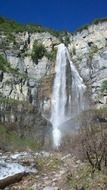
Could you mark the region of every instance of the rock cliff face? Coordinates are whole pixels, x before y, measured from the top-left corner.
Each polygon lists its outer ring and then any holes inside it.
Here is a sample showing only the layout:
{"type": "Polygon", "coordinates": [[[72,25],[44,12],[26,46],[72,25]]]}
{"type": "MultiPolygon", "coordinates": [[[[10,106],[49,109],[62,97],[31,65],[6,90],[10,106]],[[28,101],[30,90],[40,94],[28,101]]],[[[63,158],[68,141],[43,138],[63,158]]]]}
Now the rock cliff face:
{"type": "MultiPolygon", "coordinates": [[[[58,39],[48,33],[38,33],[28,34],[28,32],[24,33],[13,34],[15,39],[15,44],[12,42],[8,43],[7,35],[3,34],[3,32],[0,36],[0,40],[1,44],[0,54],[9,62],[11,66],[14,70],[14,72],[8,72],[1,70],[0,73],[0,121],[13,130],[15,129],[19,136],[23,138],[24,137],[35,137],[43,146],[45,136],[47,136],[49,130],[47,120],[42,116],[43,112],[49,109],[50,105],[50,98],[52,87],[52,83],[54,75],[54,62],[49,61],[45,56],[41,59],[38,60],[38,64],[33,62],[30,55],[32,51],[34,41],[37,40],[41,42],[47,50],[47,51],[51,51],[53,45],[59,43],[58,39]],[[5,43],[5,48],[2,47],[5,43]],[[42,114],[40,113],[42,109],[42,114]]],[[[50,114],[48,110],[48,115],[50,114]]]]}
{"type": "MultiPolygon", "coordinates": [[[[53,75],[53,69],[54,63],[49,61],[46,57],[44,57],[40,60],[38,60],[38,64],[36,65],[32,60],[30,55],[32,51],[32,47],[35,40],[37,40],[41,42],[45,47],[47,49],[51,50],[52,48],[52,44],[60,42],[56,39],[56,38],[48,33],[35,33],[30,35],[26,32],[27,33],[22,33],[14,34],[15,36],[15,43],[17,44],[10,43],[8,47],[5,47],[5,54],[2,48],[1,53],[5,55],[7,60],[10,64],[12,68],[16,69],[16,70],[21,74],[17,76],[17,74],[2,72],[1,70],[0,77],[1,78],[0,85],[0,93],[1,93],[3,97],[9,98],[21,101],[28,101],[34,105],[36,104],[37,105],[39,100],[38,99],[38,93],[40,93],[40,97],[41,99],[44,95],[44,100],[46,95],[44,94],[43,96],[43,91],[49,94],[47,95],[50,96],[50,89],[52,85],[48,85],[47,80],[49,83],[52,77],[48,80],[48,76],[53,75]],[[41,89],[41,84],[44,89],[41,89]],[[45,91],[49,90],[49,93],[45,91]],[[42,83],[47,83],[44,85],[42,83]],[[29,39],[29,44],[28,42],[29,39]]],[[[5,36],[1,35],[1,38],[2,44],[7,36],[5,36]]]]}
{"type": "MultiPolygon", "coordinates": [[[[13,40],[9,40],[7,34],[1,31],[0,38],[0,54],[10,63],[11,67],[15,69],[16,73],[14,72],[4,72],[1,68],[0,75],[0,94],[1,96],[0,101],[0,105],[1,113],[0,115],[1,121],[5,122],[7,119],[3,119],[2,115],[4,112],[4,118],[6,118],[6,110],[7,100],[9,102],[14,100],[21,103],[26,102],[27,105],[31,104],[30,105],[43,114],[47,119],[49,116],[50,101],[52,90],[52,86],[55,73],[54,66],[55,68],[55,59],[51,60],[46,56],[43,56],[43,58],[38,60],[38,64],[32,61],[31,56],[33,45],[35,40],[43,44],[47,52],[52,52],[56,45],[57,45],[61,42],[59,38],[54,36],[48,32],[37,33],[21,32],[16,33],[12,33],[13,40]]],[[[107,91],[102,91],[103,81],[107,81],[107,22],[103,22],[96,25],[90,25],[85,31],[85,29],[72,35],[73,34],[68,33],[67,36],[63,36],[62,40],[67,43],[71,56],[73,62],[76,66],[87,87],[89,95],[91,102],[98,107],[105,106],[107,105],[107,91]]],[[[9,104],[10,105],[8,109],[9,113],[17,112],[17,105],[15,109],[16,111],[14,111],[13,107],[9,104]]],[[[39,117],[39,121],[43,119],[40,113],[39,117]]],[[[15,114],[13,114],[13,118],[16,118],[15,114]]],[[[32,121],[29,125],[33,125],[32,121]]],[[[20,114],[23,112],[20,110],[20,114]]],[[[36,123],[36,127],[39,125],[36,123]]],[[[9,117],[11,118],[11,113],[9,117]]]]}
{"type": "MultiPolygon", "coordinates": [[[[12,42],[6,44],[5,49],[5,53],[3,48],[0,49],[1,54],[4,54],[9,62],[10,62],[11,66],[19,71],[21,75],[19,76],[12,73],[8,73],[0,71],[0,92],[2,96],[21,101],[28,101],[33,104],[37,105],[39,100],[40,107],[44,105],[44,109],[47,108],[46,102],[50,103],[49,102],[50,97],[52,90],[52,82],[55,74],[54,70],[55,60],[51,61],[45,56],[39,60],[37,66],[32,60],[30,54],[32,51],[33,44],[35,40],[40,41],[45,47],[48,51],[52,51],[52,47],[60,43],[60,39],[48,33],[35,33],[29,34],[28,32],[22,33],[14,34],[15,40],[15,44],[12,42]]],[[[97,25],[90,25],[87,30],[83,30],[74,34],[74,35],[69,34],[69,40],[68,47],[73,61],[76,65],[82,77],[87,85],[89,85],[91,91],[90,92],[92,96],[92,100],[96,103],[100,104],[107,104],[105,99],[106,94],[101,94],[101,86],[103,81],[107,79],[107,22],[104,22],[97,25]]],[[[0,40],[2,44],[7,41],[7,36],[3,34],[0,35],[0,40]]]]}
{"type": "Polygon", "coordinates": [[[84,80],[90,91],[89,95],[91,96],[91,101],[96,104],[97,107],[101,107],[105,105],[106,107],[107,103],[107,93],[101,91],[103,83],[103,81],[106,81],[107,79],[107,22],[103,22],[105,23],[100,23],[97,25],[92,25],[88,27],[88,30],[83,30],[82,32],[78,32],[72,37],[71,38],[71,43],[69,46],[72,56],[73,61],[77,66],[79,70],[80,74],[84,80]]]}

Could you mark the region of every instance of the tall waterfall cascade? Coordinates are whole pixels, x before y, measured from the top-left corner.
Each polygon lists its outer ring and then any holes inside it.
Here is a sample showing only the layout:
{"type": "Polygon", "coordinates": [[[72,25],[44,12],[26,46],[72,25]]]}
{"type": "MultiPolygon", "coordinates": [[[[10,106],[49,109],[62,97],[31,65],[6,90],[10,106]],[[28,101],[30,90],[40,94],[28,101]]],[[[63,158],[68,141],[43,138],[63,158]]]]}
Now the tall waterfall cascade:
{"type": "Polygon", "coordinates": [[[60,44],[59,46],[58,44],[57,58],[56,56],[55,77],[53,87],[51,102],[51,121],[53,128],[52,135],[53,133],[53,139],[54,147],[58,148],[60,146],[61,142],[61,136],[62,138],[61,130],[61,126],[71,117],[75,117],[80,114],[80,112],[84,110],[85,108],[84,98],[84,94],[86,90],[86,87],[76,68],[72,62],[68,51],[64,44],[60,44]],[[68,84],[69,79],[70,81],[72,81],[68,84]]]}

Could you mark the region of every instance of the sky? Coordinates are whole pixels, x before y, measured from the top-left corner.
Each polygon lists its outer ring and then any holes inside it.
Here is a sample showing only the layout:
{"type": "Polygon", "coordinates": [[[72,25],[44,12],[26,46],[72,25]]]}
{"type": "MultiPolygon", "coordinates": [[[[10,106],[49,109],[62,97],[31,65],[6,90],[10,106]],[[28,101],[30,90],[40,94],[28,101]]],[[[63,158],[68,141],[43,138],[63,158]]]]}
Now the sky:
{"type": "Polygon", "coordinates": [[[0,16],[4,16],[12,19],[17,21],[21,23],[33,23],[42,25],[51,28],[58,30],[66,30],[72,32],[74,31],[83,25],[89,23],[93,20],[97,18],[107,17],[107,0],[0,0],[0,16]]]}

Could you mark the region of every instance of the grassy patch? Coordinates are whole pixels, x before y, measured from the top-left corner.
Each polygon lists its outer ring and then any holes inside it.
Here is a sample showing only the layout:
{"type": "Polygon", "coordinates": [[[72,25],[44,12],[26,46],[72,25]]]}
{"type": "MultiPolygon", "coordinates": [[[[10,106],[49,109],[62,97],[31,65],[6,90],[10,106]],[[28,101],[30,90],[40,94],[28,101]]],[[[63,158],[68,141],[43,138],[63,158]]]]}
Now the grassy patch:
{"type": "Polygon", "coordinates": [[[0,144],[1,148],[14,150],[18,150],[22,151],[27,149],[28,148],[33,149],[31,150],[36,150],[40,148],[41,144],[39,141],[34,138],[27,138],[29,137],[23,138],[19,137],[17,133],[15,131],[11,131],[11,129],[7,128],[2,124],[0,124],[0,144]]]}
{"type": "Polygon", "coordinates": [[[47,158],[38,158],[40,159],[36,160],[36,164],[38,168],[38,169],[44,171],[42,170],[48,171],[57,170],[61,165],[62,163],[63,162],[54,156],[50,156],[47,158]]]}

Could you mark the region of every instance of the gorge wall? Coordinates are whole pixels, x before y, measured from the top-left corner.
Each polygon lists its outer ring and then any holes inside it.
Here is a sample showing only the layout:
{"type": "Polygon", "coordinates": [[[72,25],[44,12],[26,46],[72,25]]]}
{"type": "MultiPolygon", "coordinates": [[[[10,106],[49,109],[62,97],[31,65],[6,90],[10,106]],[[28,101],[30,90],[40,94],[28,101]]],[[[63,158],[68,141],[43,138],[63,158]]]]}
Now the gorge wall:
{"type": "MultiPolygon", "coordinates": [[[[15,46],[13,42],[8,43],[8,36],[2,33],[0,36],[0,42],[1,44],[0,53],[6,57],[11,66],[19,71],[21,75],[19,76],[12,73],[7,73],[0,70],[0,93],[2,96],[21,101],[27,101],[33,104],[38,105],[39,100],[39,108],[44,105],[45,109],[45,104],[50,98],[52,86],[52,82],[55,74],[54,68],[55,64],[55,59],[51,61],[45,56],[39,60],[37,66],[32,60],[30,54],[31,53],[34,41],[37,40],[42,43],[49,52],[53,50],[51,49],[60,43],[60,39],[48,33],[38,33],[28,34],[28,32],[19,33],[17,34],[13,34],[15,39],[15,46]],[[3,47],[2,43],[5,43],[5,52],[3,47]]],[[[107,22],[97,24],[96,25],[92,25],[87,28],[89,29],[73,34],[73,35],[68,33],[69,38],[68,49],[71,54],[73,62],[77,67],[85,83],[90,86],[90,91],[93,101],[98,104],[106,104],[104,96],[106,95],[101,93],[101,85],[103,81],[107,79],[107,22]]]]}
{"type": "MultiPolygon", "coordinates": [[[[87,29],[84,29],[73,34],[69,33],[66,33],[61,36],[52,35],[51,33],[47,32],[35,32],[31,33],[26,31],[24,32],[11,32],[11,37],[7,34],[2,31],[0,33],[0,55],[2,55],[14,70],[8,71],[1,69],[0,74],[0,119],[2,123],[6,123],[11,125],[13,123],[15,127],[17,122],[19,132],[19,127],[31,128],[34,126],[36,133],[43,134],[43,131],[48,128],[47,120],[50,116],[50,102],[52,90],[53,81],[55,73],[55,47],[62,42],[63,42],[67,45],[72,58],[73,62],[76,66],[87,87],[87,92],[90,99],[91,104],[98,108],[107,106],[107,93],[106,88],[102,90],[103,82],[107,80],[107,22],[101,22],[101,23],[89,25],[87,29]],[[34,61],[31,56],[33,47],[35,41],[41,43],[44,47],[48,55],[44,54],[41,59],[34,61]]],[[[20,135],[28,135],[21,132],[20,132],[20,135]]],[[[34,135],[33,131],[31,135],[34,135]]]]}

